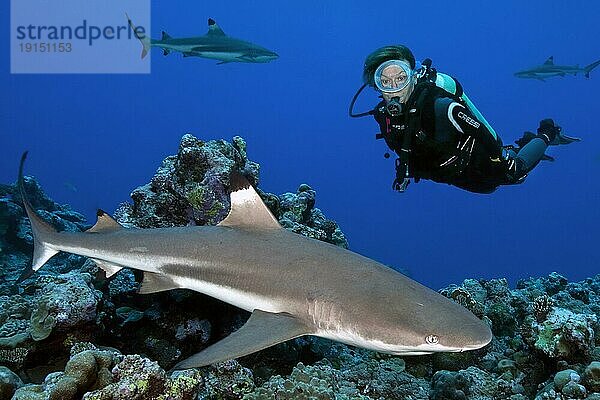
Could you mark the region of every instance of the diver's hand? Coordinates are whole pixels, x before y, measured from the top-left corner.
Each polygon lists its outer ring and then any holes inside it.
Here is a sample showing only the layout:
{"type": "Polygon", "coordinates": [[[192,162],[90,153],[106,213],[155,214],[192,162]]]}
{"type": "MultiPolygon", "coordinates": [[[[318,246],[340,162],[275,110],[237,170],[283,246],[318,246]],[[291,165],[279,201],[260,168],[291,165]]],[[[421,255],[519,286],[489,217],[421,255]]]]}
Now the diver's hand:
{"type": "Polygon", "coordinates": [[[396,178],[394,181],[392,186],[393,190],[397,191],[401,193],[405,192],[410,182],[410,179],[406,178],[396,178]]]}

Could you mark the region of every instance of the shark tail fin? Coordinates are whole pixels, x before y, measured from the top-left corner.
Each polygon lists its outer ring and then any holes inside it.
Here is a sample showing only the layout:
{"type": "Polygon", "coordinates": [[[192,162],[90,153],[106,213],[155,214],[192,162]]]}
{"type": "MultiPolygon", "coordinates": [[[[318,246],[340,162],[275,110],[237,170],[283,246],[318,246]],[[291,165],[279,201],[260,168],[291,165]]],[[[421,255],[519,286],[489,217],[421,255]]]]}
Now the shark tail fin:
{"type": "MultiPolygon", "coordinates": [[[[52,257],[59,252],[49,245],[56,232],[56,230],[49,224],[39,217],[27,197],[24,185],[23,169],[27,154],[26,151],[22,156],[19,169],[18,188],[25,210],[30,220],[33,237],[34,247],[32,270],[36,271],[40,268],[52,257]]],[[[25,271],[19,281],[21,281],[31,275],[32,271],[25,271]]]]}
{"type": "Polygon", "coordinates": [[[143,47],[141,55],[141,59],[145,58],[149,51],[151,47],[151,42],[150,38],[143,33],[138,32],[136,27],[133,23],[132,21],[126,13],[126,15],[129,26],[134,34],[135,37],[141,42],[143,47]]]}
{"type": "Polygon", "coordinates": [[[600,65],[600,60],[597,61],[588,65],[584,67],[585,73],[585,77],[588,78],[590,77],[590,72],[599,65],[600,65]]]}

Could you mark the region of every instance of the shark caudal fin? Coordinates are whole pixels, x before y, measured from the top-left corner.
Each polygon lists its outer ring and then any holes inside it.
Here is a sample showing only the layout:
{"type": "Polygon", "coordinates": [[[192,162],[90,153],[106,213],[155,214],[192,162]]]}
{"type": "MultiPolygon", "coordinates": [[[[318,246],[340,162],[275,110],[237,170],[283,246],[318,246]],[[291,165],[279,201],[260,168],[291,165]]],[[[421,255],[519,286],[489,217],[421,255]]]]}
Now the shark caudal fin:
{"type": "Polygon", "coordinates": [[[586,79],[590,77],[590,72],[599,65],[600,65],[600,60],[597,61],[584,67],[585,75],[586,79]]]}
{"type": "Polygon", "coordinates": [[[52,257],[59,252],[50,245],[53,236],[56,234],[56,230],[49,224],[40,218],[31,204],[26,195],[24,184],[23,168],[27,155],[26,151],[22,156],[19,169],[18,188],[24,207],[31,224],[34,246],[32,269],[25,271],[19,280],[19,282],[31,275],[33,271],[36,271],[40,268],[52,257]]]}
{"type": "Polygon", "coordinates": [[[141,55],[141,59],[145,58],[149,51],[151,47],[151,39],[143,33],[138,33],[135,26],[132,21],[126,13],[126,15],[128,22],[129,26],[137,39],[141,42],[143,47],[141,55]]]}

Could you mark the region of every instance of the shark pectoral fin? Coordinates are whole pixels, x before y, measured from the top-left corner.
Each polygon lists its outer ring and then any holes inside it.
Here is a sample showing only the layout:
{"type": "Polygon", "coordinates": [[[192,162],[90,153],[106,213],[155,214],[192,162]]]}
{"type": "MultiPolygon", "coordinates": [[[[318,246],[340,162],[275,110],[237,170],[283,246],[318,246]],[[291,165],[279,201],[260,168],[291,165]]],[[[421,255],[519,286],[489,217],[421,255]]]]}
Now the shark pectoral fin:
{"type": "Polygon", "coordinates": [[[115,274],[123,268],[122,266],[101,260],[97,259],[92,259],[96,264],[99,268],[105,271],[106,277],[108,278],[115,274]]]}
{"type": "Polygon", "coordinates": [[[183,369],[201,367],[228,360],[245,356],[285,341],[304,335],[313,333],[306,325],[296,318],[286,313],[270,313],[255,309],[247,322],[238,330],[215,344],[177,364],[173,369],[183,369]]]}
{"type": "Polygon", "coordinates": [[[166,56],[169,54],[170,54],[170,50],[165,48],[163,48],[163,55],[166,56]]]}
{"type": "Polygon", "coordinates": [[[180,286],[167,276],[159,273],[144,272],[143,276],[143,280],[139,292],[141,294],[147,294],[154,293],[176,289],[180,288],[180,286]]]}
{"type": "Polygon", "coordinates": [[[232,174],[230,178],[231,206],[229,214],[217,225],[221,226],[225,226],[245,228],[282,229],[280,224],[245,177],[236,172],[232,174]]]}
{"type": "Polygon", "coordinates": [[[125,228],[121,225],[115,220],[107,213],[100,209],[97,209],[97,223],[85,232],[92,233],[101,233],[112,232],[120,230],[125,228]]]}

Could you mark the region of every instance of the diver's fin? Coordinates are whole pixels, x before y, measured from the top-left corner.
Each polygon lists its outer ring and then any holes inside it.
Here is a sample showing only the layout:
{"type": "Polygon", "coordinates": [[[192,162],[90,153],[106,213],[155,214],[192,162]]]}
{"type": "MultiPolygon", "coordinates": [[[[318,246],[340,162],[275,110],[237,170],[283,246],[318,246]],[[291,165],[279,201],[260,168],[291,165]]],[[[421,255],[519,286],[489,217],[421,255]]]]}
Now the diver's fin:
{"type": "Polygon", "coordinates": [[[172,39],[172,38],[169,34],[164,31],[162,31],[161,40],[165,40],[172,39]]]}
{"type": "Polygon", "coordinates": [[[547,161],[554,162],[555,160],[555,158],[546,154],[544,154],[541,159],[543,161],[547,161]]]}
{"type": "MultiPolygon", "coordinates": [[[[34,272],[40,268],[52,257],[60,251],[51,247],[49,243],[57,232],[51,225],[38,216],[26,195],[24,184],[23,169],[28,152],[24,152],[21,158],[18,179],[18,189],[27,215],[30,220],[34,247],[32,268],[34,272]]],[[[26,280],[26,275],[31,275],[31,271],[24,271],[22,278],[26,280]]]]}
{"type": "Polygon", "coordinates": [[[92,259],[100,269],[102,269],[105,273],[107,278],[111,277],[112,276],[121,270],[123,267],[119,265],[115,264],[102,260],[96,259],[92,259]]]}
{"type": "Polygon", "coordinates": [[[262,200],[255,190],[250,184],[245,177],[235,171],[230,178],[231,206],[229,214],[217,225],[222,226],[230,226],[250,228],[269,229],[281,229],[281,225],[262,200]]]}
{"type": "Polygon", "coordinates": [[[139,292],[141,294],[147,294],[154,293],[176,289],[180,288],[180,286],[167,276],[159,273],[145,272],[143,274],[143,280],[139,292]]]}
{"type": "MultiPolygon", "coordinates": [[[[553,141],[548,144],[551,145],[562,145],[569,144],[574,142],[581,141],[581,139],[576,137],[572,137],[564,134],[562,133],[557,134],[553,141]]],[[[530,131],[526,131],[521,138],[515,140],[515,143],[521,148],[530,142],[530,141],[538,136],[530,131]]]]}
{"type": "Polygon", "coordinates": [[[208,30],[207,35],[210,36],[226,36],[226,35],[216,22],[216,21],[209,17],[208,22],[208,30]]]}
{"type": "Polygon", "coordinates": [[[544,65],[554,65],[553,58],[553,56],[550,56],[544,63],[544,65]]]}
{"type": "Polygon", "coordinates": [[[557,135],[556,136],[554,140],[549,144],[552,145],[561,145],[572,144],[570,143],[581,141],[581,138],[573,137],[566,135],[561,132],[557,135]]]}
{"type": "Polygon", "coordinates": [[[285,341],[304,335],[313,333],[300,320],[286,313],[270,313],[256,309],[248,320],[240,329],[213,345],[177,364],[173,369],[185,369],[205,366],[220,362],[245,356],[285,341]]]}
{"type": "Polygon", "coordinates": [[[120,230],[125,228],[112,218],[109,214],[99,208],[97,211],[97,223],[85,232],[92,233],[101,233],[112,232],[120,230]]]}

